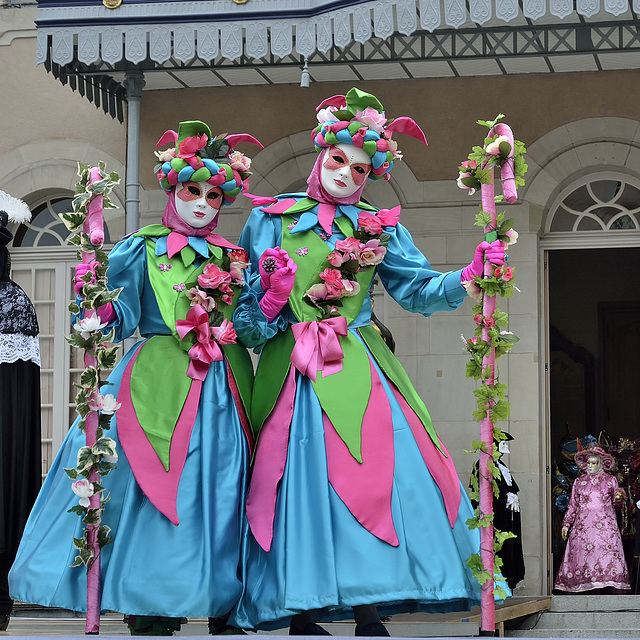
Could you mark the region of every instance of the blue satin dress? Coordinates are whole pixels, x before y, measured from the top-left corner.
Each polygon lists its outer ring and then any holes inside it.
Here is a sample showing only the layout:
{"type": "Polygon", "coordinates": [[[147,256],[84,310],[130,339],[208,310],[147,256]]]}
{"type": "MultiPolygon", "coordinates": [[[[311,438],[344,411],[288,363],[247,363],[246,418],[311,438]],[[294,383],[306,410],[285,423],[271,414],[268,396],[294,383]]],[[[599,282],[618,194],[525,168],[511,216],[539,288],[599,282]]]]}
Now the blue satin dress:
{"type": "MultiPolygon", "coordinates": [[[[479,551],[479,533],[468,529],[465,523],[474,513],[463,489],[455,526],[451,528],[440,491],[424,461],[402,409],[391,390],[389,382],[377,363],[373,364],[390,403],[395,455],[391,510],[399,545],[393,546],[375,536],[359,523],[329,482],[323,411],[310,379],[296,371],[296,391],[284,473],[278,486],[271,549],[266,552],[257,542],[248,526],[244,555],[245,593],[234,615],[234,625],[271,629],[287,626],[293,614],[315,609],[317,621],[329,621],[352,616],[351,606],[375,603],[381,615],[415,611],[436,612],[465,610],[480,602],[480,587],[465,564],[468,558],[479,551]]],[[[400,225],[383,229],[391,235],[385,258],[377,268],[377,276],[391,296],[405,309],[427,316],[435,312],[457,309],[466,295],[458,271],[442,274],[433,270],[415,246],[408,231],[400,225]]],[[[268,340],[297,321],[288,305],[269,323],[253,299],[240,300],[234,324],[246,344],[260,351],[268,340]]],[[[239,242],[250,254],[254,291],[261,295],[257,265],[264,250],[282,245],[282,217],[253,209],[239,242]]],[[[371,302],[368,295],[356,319],[348,327],[355,336],[359,327],[370,326],[371,302]]],[[[299,235],[301,247],[310,242],[305,233],[318,233],[331,248],[343,236],[334,222],[333,235],[327,240],[318,225],[299,235]]],[[[293,255],[300,271],[305,256],[293,255]]],[[[344,388],[344,402],[349,403],[349,387],[344,388]]],[[[301,193],[282,197],[302,199],[301,193]]],[[[335,218],[344,215],[340,205],[335,218]]],[[[299,223],[301,215],[290,214],[299,223]]]]}
{"type": "MultiPolygon", "coordinates": [[[[180,524],[175,526],[151,504],[138,485],[118,438],[117,411],[105,435],[115,439],[119,456],[116,469],[102,481],[111,498],[104,508],[103,523],[111,527],[114,543],[102,548],[102,609],[140,615],[176,617],[222,616],[230,611],[242,593],[239,572],[241,529],[249,454],[247,441],[229,386],[225,363],[213,362],[207,372],[178,490],[177,509],[180,524]]],[[[15,600],[86,612],[86,567],[69,568],[76,555],[71,537],[82,537],[81,518],[66,511],[79,503],[63,468],[75,468],[78,449],[85,444],[82,432],[73,424],[47,476],[28,521],[10,576],[10,591],[15,600]]],[[[130,349],[108,378],[112,385],[101,390],[118,396],[124,368],[147,337],[172,334],[161,316],[148,271],[152,267],[147,257],[144,237],[127,237],[110,252],[109,287],[125,287],[114,305],[119,318],[114,322],[117,342],[132,335],[137,327],[144,338],[130,349]]],[[[207,254],[206,243],[197,243],[198,248],[207,254]]],[[[176,255],[165,263],[181,259],[176,255]]],[[[201,255],[195,263],[207,259],[201,255]]],[[[161,370],[158,376],[171,374],[161,370]]]]}

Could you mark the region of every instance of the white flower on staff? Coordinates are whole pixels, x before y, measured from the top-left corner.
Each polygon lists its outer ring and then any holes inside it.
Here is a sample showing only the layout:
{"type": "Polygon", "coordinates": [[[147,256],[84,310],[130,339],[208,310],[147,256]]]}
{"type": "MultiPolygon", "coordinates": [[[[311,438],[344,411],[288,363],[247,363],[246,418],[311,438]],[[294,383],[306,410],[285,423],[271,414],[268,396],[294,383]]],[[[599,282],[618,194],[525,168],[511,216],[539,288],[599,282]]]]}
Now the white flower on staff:
{"type": "Polygon", "coordinates": [[[92,333],[101,329],[108,325],[102,322],[97,314],[91,317],[80,319],[74,324],[74,329],[81,334],[82,338],[87,339],[91,336],[92,333]]]}
{"type": "Polygon", "coordinates": [[[82,478],[72,483],[72,490],[80,499],[79,504],[84,507],[88,507],[90,504],[90,499],[94,494],[93,484],[86,478],[82,478]]]}

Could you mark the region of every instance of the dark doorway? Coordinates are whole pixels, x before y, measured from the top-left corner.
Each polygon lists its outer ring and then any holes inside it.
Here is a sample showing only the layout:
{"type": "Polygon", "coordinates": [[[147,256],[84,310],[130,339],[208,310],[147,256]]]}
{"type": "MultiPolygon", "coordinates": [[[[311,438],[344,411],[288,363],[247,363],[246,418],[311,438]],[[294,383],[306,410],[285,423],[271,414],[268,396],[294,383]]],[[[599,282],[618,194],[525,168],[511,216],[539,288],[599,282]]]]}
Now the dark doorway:
{"type": "Polygon", "coordinates": [[[561,561],[565,546],[560,537],[561,523],[574,480],[580,473],[572,458],[577,448],[576,439],[600,439],[602,446],[616,457],[618,481],[630,497],[620,514],[619,522],[633,586],[637,581],[637,526],[638,510],[635,505],[640,498],[640,261],[640,248],[548,251],[550,360],[549,364],[552,478],[552,530],[553,578],[561,561]]]}

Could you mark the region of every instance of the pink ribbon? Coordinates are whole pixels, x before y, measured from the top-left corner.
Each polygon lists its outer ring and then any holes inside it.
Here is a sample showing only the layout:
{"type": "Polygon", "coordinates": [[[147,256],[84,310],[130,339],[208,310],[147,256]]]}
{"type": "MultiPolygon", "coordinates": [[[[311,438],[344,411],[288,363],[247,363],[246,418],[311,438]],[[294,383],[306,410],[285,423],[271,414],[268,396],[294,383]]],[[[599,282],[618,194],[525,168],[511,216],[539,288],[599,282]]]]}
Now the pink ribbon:
{"type": "Polygon", "coordinates": [[[342,362],[344,355],[338,335],[346,336],[348,332],[346,317],[337,317],[317,321],[302,322],[292,325],[292,329],[296,342],[290,358],[295,368],[315,382],[319,370],[325,376],[333,374],[342,370],[342,362]]]}
{"type": "Polygon", "coordinates": [[[222,353],[217,343],[211,339],[211,331],[208,314],[204,308],[198,304],[189,309],[186,320],[176,320],[176,330],[181,339],[191,332],[195,332],[197,341],[188,353],[191,360],[187,373],[191,379],[203,381],[207,374],[210,364],[215,361],[219,361],[223,359],[222,353]]]}

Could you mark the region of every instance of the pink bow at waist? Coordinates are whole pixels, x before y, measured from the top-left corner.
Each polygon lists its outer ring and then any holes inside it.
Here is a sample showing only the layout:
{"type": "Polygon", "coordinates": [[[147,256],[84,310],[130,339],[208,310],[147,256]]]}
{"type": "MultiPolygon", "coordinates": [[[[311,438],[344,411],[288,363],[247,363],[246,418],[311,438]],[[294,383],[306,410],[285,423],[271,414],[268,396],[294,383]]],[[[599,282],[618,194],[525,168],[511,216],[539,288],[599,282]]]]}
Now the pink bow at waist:
{"type": "Polygon", "coordinates": [[[187,354],[191,359],[187,374],[190,378],[203,381],[207,374],[210,364],[215,361],[220,361],[224,358],[218,345],[212,338],[208,314],[201,305],[197,304],[188,311],[186,320],[177,320],[176,329],[180,338],[184,338],[189,333],[193,331],[196,335],[196,341],[187,354]]]}
{"type": "Polygon", "coordinates": [[[344,355],[339,339],[339,335],[346,336],[348,332],[347,320],[343,316],[316,321],[302,322],[292,325],[292,330],[296,341],[290,359],[294,366],[304,375],[315,381],[319,370],[326,376],[342,371],[342,362],[344,355]]]}

